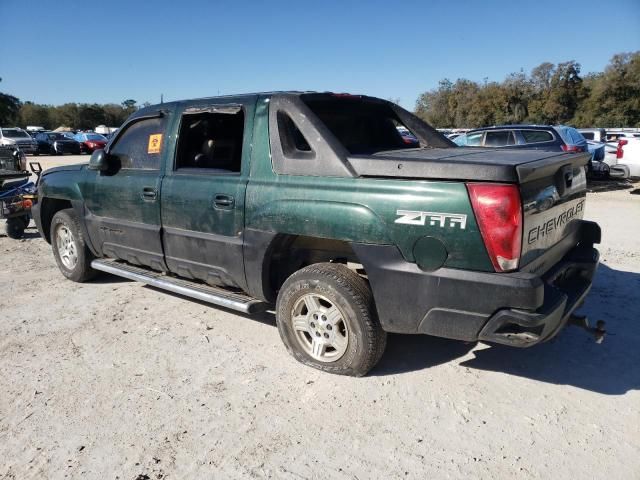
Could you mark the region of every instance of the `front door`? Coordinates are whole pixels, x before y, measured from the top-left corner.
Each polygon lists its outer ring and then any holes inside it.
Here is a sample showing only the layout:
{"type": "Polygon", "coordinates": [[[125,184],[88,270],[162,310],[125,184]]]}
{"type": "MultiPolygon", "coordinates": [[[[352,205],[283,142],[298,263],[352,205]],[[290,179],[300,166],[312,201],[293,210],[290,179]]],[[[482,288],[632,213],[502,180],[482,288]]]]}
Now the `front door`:
{"type": "Polygon", "coordinates": [[[250,149],[253,105],[226,104],[185,106],[181,117],[177,146],[173,168],[167,171],[162,184],[162,230],[165,260],[169,270],[183,277],[203,280],[209,284],[245,288],[243,253],[244,208],[250,149]]]}
{"type": "Polygon", "coordinates": [[[128,122],[108,149],[109,171],[96,172],[96,177],[88,182],[85,197],[85,217],[92,243],[107,257],[122,259],[137,265],[146,265],[158,270],[166,270],[161,242],[160,193],[162,174],[162,160],[165,143],[165,133],[167,122],[167,112],[158,112],[156,116],[138,118],[128,122]]]}

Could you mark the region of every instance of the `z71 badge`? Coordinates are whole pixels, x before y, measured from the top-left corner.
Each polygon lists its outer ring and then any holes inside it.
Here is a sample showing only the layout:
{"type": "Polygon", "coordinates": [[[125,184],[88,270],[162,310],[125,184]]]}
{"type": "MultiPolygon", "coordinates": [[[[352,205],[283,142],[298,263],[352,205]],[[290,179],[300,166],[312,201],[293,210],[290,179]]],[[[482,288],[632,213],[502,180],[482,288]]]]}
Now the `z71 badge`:
{"type": "Polygon", "coordinates": [[[430,226],[438,226],[442,228],[449,227],[455,228],[457,225],[461,230],[466,228],[467,214],[457,214],[433,212],[414,211],[402,210],[397,210],[396,214],[400,216],[393,223],[411,225],[419,225],[424,226],[428,220],[430,226]]]}

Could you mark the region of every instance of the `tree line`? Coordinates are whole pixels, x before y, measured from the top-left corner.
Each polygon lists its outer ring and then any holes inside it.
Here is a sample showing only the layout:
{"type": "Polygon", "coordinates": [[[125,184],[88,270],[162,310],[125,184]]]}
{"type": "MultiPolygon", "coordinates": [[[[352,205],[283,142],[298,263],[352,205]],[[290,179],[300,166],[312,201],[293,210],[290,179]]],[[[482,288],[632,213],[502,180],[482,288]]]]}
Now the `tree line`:
{"type": "Polygon", "coordinates": [[[139,108],[136,101],[132,99],[128,99],[119,104],[108,104],[68,103],[58,106],[39,104],[28,101],[22,102],[17,98],[5,93],[0,93],[0,126],[4,127],[13,126],[40,126],[46,129],[53,129],[63,126],[79,130],[91,130],[100,125],[118,127],[125,121],[128,116],[139,108]]]}
{"type": "Polygon", "coordinates": [[[421,94],[416,103],[415,113],[435,127],[469,128],[494,125],[527,123],[538,124],[567,124],[579,127],[640,127],[640,52],[615,54],[603,72],[591,73],[581,76],[581,64],[572,61],[556,64],[546,62],[536,67],[528,75],[522,71],[508,75],[503,82],[477,82],[462,78],[452,82],[448,79],[440,80],[438,87],[421,94]]]}
{"type": "MultiPolygon", "coordinates": [[[[568,124],[578,127],[640,127],[640,52],[615,54],[603,72],[581,75],[581,65],[574,61],[553,64],[546,62],[536,67],[528,74],[522,71],[508,75],[503,82],[478,82],[462,78],[453,82],[448,79],[440,80],[438,87],[421,94],[416,102],[415,113],[435,127],[468,128],[511,123],[568,124]]],[[[5,93],[0,93],[0,126],[20,126],[35,125],[50,129],[65,126],[75,129],[94,129],[97,125],[118,126],[138,107],[135,100],[129,99],[119,104],[87,104],[69,103],[58,106],[37,104],[29,101],[22,102],[17,98],[5,93]]]]}

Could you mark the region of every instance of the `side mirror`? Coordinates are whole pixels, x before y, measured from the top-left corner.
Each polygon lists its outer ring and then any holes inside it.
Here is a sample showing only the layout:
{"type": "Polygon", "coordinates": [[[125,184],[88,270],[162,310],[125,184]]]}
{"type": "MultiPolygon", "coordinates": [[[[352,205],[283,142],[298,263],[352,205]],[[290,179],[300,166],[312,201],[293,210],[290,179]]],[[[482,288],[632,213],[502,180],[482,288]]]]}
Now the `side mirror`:
{"type": "Polygon", "coordinates": [[[88,168],[92,170],[103,171],[108,170],[108,156],[103,149],[98,149],[93,152],[90,159],[88,168]]]}

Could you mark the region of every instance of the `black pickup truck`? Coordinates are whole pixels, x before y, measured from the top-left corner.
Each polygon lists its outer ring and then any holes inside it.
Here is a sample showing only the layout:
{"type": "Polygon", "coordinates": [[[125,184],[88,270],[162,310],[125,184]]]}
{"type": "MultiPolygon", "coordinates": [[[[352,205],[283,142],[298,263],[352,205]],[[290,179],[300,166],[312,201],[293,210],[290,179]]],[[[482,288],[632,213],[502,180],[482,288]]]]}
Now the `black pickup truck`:
{"type": "Polygon", "coordinates": [[[105,271],[248,314],[275,304],[277,324],[284,344],[296,359],[313,367],[338,374],[363,375],[375,365],[385,349],[386,332],[419,333],[469,341],[480,340],[524,347],[550,339],[564,326],[588,293],[598,261],[599,226],[583,220],[588,154],[458,147],[412,114],[394,104],[376,98],[343,94],[283,92],[188,100],[146,107],[133,114],[104,149],[94,152],[89,163],[46,170],[39,183],[40,200],[33,213],[42,236],[51,243],[59,268],[68,279],[81,282],[91,279],[96,271],[105,271]],[[405,143],[399,130],[412,132],[418,142],[405,143]]]}

